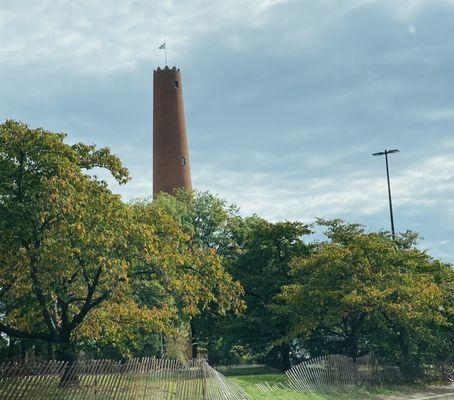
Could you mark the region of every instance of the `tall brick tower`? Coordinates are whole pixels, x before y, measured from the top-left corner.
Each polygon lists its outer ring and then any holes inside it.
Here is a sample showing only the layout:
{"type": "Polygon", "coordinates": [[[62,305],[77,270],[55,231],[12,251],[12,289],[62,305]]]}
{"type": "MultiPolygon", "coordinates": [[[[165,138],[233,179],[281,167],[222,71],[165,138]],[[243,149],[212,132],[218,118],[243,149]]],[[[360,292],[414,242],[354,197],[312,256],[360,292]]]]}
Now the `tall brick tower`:
{"type": "Polygon", "coordinates": [[[163,69],[159,68],[154,71],[153,102],[153,195],[163,192],[172,193],[177,188],[191,188],[191,180],[188,141],[186,130],[182,85],[180,70],[175,67],[171,69],[167,66],[163,69]]]}

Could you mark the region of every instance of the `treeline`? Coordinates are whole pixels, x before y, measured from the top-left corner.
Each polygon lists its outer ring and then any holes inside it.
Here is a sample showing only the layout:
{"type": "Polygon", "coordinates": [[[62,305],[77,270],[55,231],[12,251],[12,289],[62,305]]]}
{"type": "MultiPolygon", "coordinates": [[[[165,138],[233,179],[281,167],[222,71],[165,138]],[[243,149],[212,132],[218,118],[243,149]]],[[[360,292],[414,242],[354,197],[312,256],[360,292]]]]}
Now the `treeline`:
{"type": "Polygon", "coordinates": [[[57,358],[71,362],[82,355],[113,358],[146,355],[185,357],[204,355],[213,363],[263,362],[284,369],[299,360],[324,354],[340,353],[354,358],[372,352],[389,362],[398,364],[406,375],[418,376],[421,364],[448,359],[454,352],[454,273],[451,265],[432,258],[418,247],[418,236],[411,232],[400,234],[395,240],[386,232],[371,232],[361,225],[335,220],[319,220],[313,225],[289,221],[271,222],[257,216],[242,217],[236,207],[207,192],[178,191],[175,195],[162,194],[154,199],[126,203],[93,173],[99,169],[107,170],[122,185],[129,180],[129,172],[108,149],[80,143],[72,145],[65,143],[65,135],[34,129],[14,121],[6,121],[0,128],[0,359],[27,357],[57,358]],[[313,231],[324,231],[325,239],[316,241],[311,239],[313,231]]]}
{"type": "Polygon", "coordinates": [[[452,360],[454,352],[454,273],[452,265],[434,259],[426,252],[418,248],[418,234],[406,231],[393,239],[389,232],[371,232],[359,224],[351,224],[338,220],[318,220],[311,226],[298,222],[271,222],[257,216],[241,217],[236,209],[220,199],[208,193],[180,193],[175,196],[161,195],[156,201],[162,204],[179,204],[181,208],[177,215],[192,214],[188,221],[200,243],[218,253],[226,270],[244,289],[245,310],[235,313],[212,313],[209,308],[191,319],[194,344],[206,351],[211,362],[223,364],[251,360],[267,363],[286,370],[291,364],[307,358],[327,354],[344,354],[354,359],[371,352],[385,361],[398,365],[406,376],[417,376],[423,363],[452,360]],[[310,240],[313,231],[324,232],[324,240],[310,240]]]}

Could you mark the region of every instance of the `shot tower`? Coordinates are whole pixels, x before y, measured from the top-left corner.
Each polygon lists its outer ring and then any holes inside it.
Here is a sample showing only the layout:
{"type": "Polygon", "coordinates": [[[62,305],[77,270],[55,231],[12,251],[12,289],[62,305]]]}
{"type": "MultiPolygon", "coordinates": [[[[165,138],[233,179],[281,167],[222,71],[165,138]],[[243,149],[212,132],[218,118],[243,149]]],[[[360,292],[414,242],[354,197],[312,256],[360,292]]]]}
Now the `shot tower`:
{"type": "Polygon", "coordinates": [[[163,69],[159,68],[154,71],[153,98],[153,195],[163,192],[171,193],[180,188],[191,188],[191,180],[188,141],[186,130],[181,74],[179,69],[166,67],[163,69]]]}

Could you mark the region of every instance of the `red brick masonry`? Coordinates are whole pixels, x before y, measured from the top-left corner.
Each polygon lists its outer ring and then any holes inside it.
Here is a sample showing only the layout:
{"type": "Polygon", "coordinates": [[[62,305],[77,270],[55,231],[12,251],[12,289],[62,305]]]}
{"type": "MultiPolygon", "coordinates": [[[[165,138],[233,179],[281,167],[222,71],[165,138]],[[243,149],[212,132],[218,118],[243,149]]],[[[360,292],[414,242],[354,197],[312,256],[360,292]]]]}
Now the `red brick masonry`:
{"type": "Polygon", "coordinates": [[[191,179],[188,141],[186,130],[184,107],[181,76],[179,69],[166,67],[165,69],[158,69],[154,71],[153,110],[153,196],[162,191],[171,193],[178,188],[191,188],[191,179]]]}

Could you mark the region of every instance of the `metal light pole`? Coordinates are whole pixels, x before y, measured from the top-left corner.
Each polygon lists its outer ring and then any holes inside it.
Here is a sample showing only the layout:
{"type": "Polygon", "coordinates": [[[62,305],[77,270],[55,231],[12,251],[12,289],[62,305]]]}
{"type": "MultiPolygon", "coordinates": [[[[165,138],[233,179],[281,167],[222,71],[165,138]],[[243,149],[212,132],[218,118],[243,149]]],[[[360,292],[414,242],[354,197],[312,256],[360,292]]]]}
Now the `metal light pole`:
{"type": "Polygon", "coordinates": [[[395,239],[395,234],[394,219],[393,215],[392,198],[391,193],[390,178],[389,171],[388,158],[388,154],[396,153],[400,151],[398,149],[395,149],[391,150],[386,150],[383,152],[379,152],[371,154],[374,156],[380,156],[385,155],[387,180],[388,188],[389,205],[390,211],[391,227],[392,235],[393,239],[395,239]]]}

